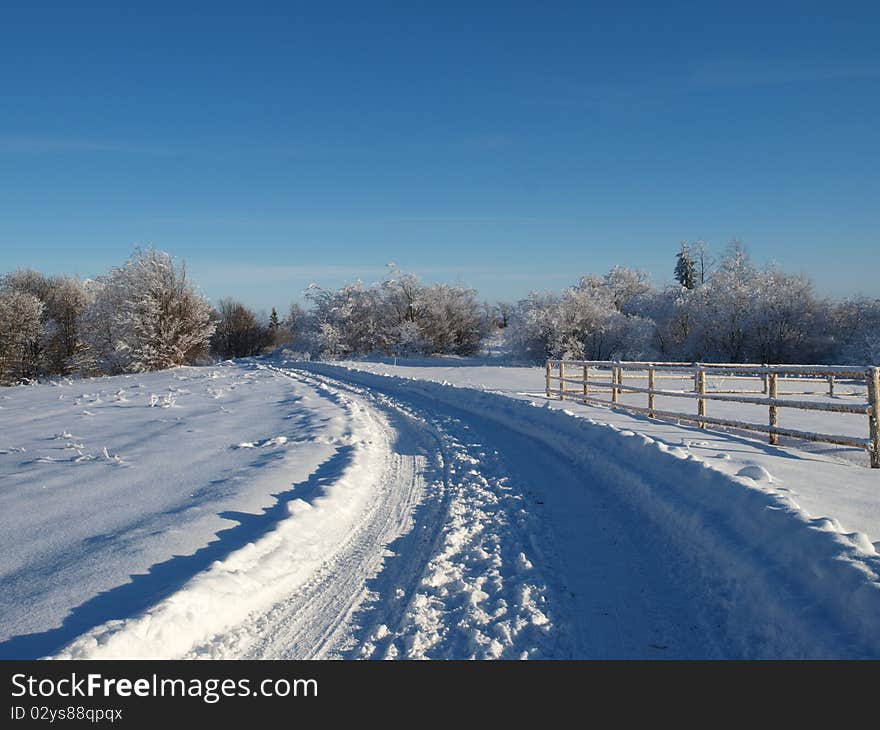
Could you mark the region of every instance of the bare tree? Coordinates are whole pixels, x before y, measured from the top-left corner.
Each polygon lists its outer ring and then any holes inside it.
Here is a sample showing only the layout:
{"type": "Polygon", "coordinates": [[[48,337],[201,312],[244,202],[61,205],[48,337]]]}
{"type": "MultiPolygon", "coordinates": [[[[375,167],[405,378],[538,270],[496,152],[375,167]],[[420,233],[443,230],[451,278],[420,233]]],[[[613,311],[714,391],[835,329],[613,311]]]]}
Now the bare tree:
{"type": "Polygon", "coordinates": [[[262,326],[253,312],[238,301],[227,297],[219,301],[216,315],[216,327],[212,340],[212,352],[222,358],[226,359],[256,355],[272,343],[273,331],[270,326],[262,326]]]}

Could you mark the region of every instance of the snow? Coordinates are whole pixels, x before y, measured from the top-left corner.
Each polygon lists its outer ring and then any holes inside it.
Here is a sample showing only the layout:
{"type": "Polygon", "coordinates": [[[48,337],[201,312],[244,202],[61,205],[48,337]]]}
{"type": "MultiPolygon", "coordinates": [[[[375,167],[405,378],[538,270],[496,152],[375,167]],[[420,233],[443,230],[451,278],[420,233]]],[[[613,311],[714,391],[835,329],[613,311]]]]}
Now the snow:
{"type": "MultiPolygon", "coordinates": [[[[311,503],[297,497],[286,503],[287,516],[268,534],[248,544],[194,576],[178,591],[136,617],[120,621],[111,621],[88,632],[70,644],[57,658],[132,658],[153,659],[187,654],[193,646],[245,621],[253,610],[270,607],[302,585],[344,543],[378,487],[382,450],[366,447],[381,436],[370,414],[337,392],[327,389],[327,398],[346,411],[346,423],[353,437],[348,443],[348,452],[338,451],[336,457],[341,463],[332,484],[318,490],[311,503]]],[[[293,494],[307,491],[300,485],[293,494]]]]}
{"type": "MultiPolygon", "coordinates": [[[[744,439],[737,439],[727,450],[733,458],[711,461],[691,452],[709,445],[715,435],[695,429],[674,428],[702,437],[702,442],[656,439],[645,433],[578,416],[569,402],[563,410],[551,402],[520,402],[491,393],[452,389],[430,383],[349,370],[344,377],[375,389],[390,387],[408,394],[425,393],[437,402],[453,400],[457,408],[518,430],[551,451],[580,465],[589,479],[623,499],[668,541],[666,549],[688,565],[685,590],[696,591],[698,600],[713,605],[726,629],[728,643],[717,648],[724,655],[763,657],[875,656],[879,648],[880,560],[871,538],[876,538],[876,471],[833,461],[823,462],[813,455],[792,459],[794,449],[764,450],[763,463],[772,465],[767,469],[741,453],[744,439]],[[874,485],[874,519],[865,520],[864,532],[834,517],[836,504],[852,507],[846,481],[861,478],[863,486],[874,485]],[[799,473],[800,484],[773,475],[772,484],[752,477],[797,459],[805,463],[778,470],[786,475],[799,473]],[[802,507],[799,491],[809,478],[814,504],[822,504],[830,509],[812,512],[802,507]],[[735,464],[759,467],[744,477],[735,477],[731,470],[735,464]],[[836,478],[816,483],[823,472],[836,478]]],[[[338,372],[339,368],[314,363],[304,367],[313,372],[338,372]]],[[[586,411],[606,415],[610,411],[583,406],[586,411]]],[[[565,524],[566,516],[559,514],[554,530],[565,524]]],[[[451,373],[444,369],[441,377],[448,382],[451,373]]]]}
{"type": "MultiPolygon", "coordinates": [[[[539,367],[495,365],[488,359],[476,364],[450,358],[435,358],[400,362],[397,366],[382,362],[354,361],[339,362],[339,366],[373,373],[434,382],[506,395],[511,398],[541,403],[549,408],[563,410],[622,429],[642,433],[670,447],[677,447],[728,475],[736,475],[740,469],[753,465],[761,466],[776,478],[778,487],[796,497],[802,509],[815,516],[832,516],[850,529],[868,534],[874,542],[880,541],[880,472],[865,468],[869,459],[865,450],[780,438],[780,446],[770,446],[760,434],[744,432],[732,433],[658,420],[596,405],[585,405],[572,398],[546,401],[544,393],[544,369],[539,367]]],[[[835,432],[859,438],[867,438],[867,417],[785,409],[779,409],[779,426],[805,431],[835,432]]],[[[766,424],[766,407],[708,401],[707,415],[766,424]]],[[[688,412],[697,406],[687,400],[657,397],[656,408],[688,412]]],[[[822,385],[812,383],[818,394],[812,399],[822,402],[858,403],[860,398],[839,395],[832,399],[825,395],[822,385]]],[[[647,398],[645,394],[621,394],[621,402],[645,406],[647,398]]],[[[792,382],[780,383],[780,392],[802,390],[805,386],[792,382]]],[[[863,387],[837,385],[836,393],[865,392],[863,387]]],[[[733,379],[718,382],[717,387],[734,387],[733,379]]]]}
{"type": "Polygon", "coordinates": [[[215,367],[178,369],[151,374],[67,381],[0,390],[0,635],[0,656],[37,655],[118,614],[139,611],[180,587],[185,577],[204,568],[235,545],[243,545],[263,529],[264,513],[291,484],[303,480],[339,449],[330,442],[346,431],[346,414],[337,405],[281,376],[246,365],[226,363],[215,367]],[[244,440],[265,444],[256,452],[236,447],[244,440]],[[149,407],[158,399],[165,407],[149,407]]]}
{"type": "Polygon", "coordinates": [[[772,447],[756,438],[657,421],[597,406],[543,398],[543,369],[492,365],[464,357],[412,361],[327,363],[256,360],[132,376],[70,381],[0,390],[0,617],[0,657],[149,658],[847,658],[880,657],[880,504],[877,473],[855,462],[847,450],[807,450],[792,442],[772,447]]]}

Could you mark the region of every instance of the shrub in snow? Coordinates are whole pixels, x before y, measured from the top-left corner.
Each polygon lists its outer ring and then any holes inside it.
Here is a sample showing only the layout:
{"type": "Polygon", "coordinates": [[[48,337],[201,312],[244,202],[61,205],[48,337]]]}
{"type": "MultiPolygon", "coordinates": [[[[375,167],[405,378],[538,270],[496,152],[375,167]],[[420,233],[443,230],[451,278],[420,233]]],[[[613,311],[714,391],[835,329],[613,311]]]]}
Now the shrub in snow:
{"type": "Polygon", "coordinates": [[[547,357],[557,358],[601,360],[606,359],[637,359],[651,355],[654,326],[652,321],[638,314],[621,312],[621,307],[629,307],[636,298],[644,298],[648,290],[641,275],[621,269],[612,271],[605,279],[593,276],[583,277],[577,286],[565,290],[562,295],[533,293],[519,303],[511,321],[511,343],[518,356],[539,361],[547,357]]]}
{"type": "Polygon", "coordinates": [[[215,328],[211,307],[188,280],[183,266],[176,266],[169,254],[152,249],[137,249],[129,261],[94,282],[94,300],[83,312],[81,324],[87,348],[80,360],[81,367],[106,372],[138,372],[162,369],[193,361],[205,352],[215,328]]]}
{"type": "Polygon", "coordinates": [[[310,343],[310,348],[327,358],[341,358],[379,352],[386,354],[447,354],[470,355],[478,352],[488,329],[489,319],[477,299],[476,291],[457,285],[425,285],[412,275],[403,273],[392,267],[388,277],[378,284],[367,286],[360,282],[345,285],[337,290],[325,289],[316,285],[310,286],[306,295],[313,306],[302,327],[304,339],[310,343]]]}
{"type": "Polygon", "coordinates": [[[437,284],[423,288],[421,296],[421,317],[417,323],[426,346],[424,350],[426,354],[438,353],[464,355],[472,355],[479,352],[482,341],[488,330],[488,322],[478,302],[476,291],[457,285],[437,284]]]}
{"type": "Polygon", "coordinates": [[[375,288],[365,287],[360,281],[353,284],[347,284],[338,290],[325,289],[315,285],[310,286],[306,295],[313,305],[310,329],[315,348],[323,357],[332,359],[370,353],[374,350],[384,350],[384,330],[378,293],[375,288]]]}

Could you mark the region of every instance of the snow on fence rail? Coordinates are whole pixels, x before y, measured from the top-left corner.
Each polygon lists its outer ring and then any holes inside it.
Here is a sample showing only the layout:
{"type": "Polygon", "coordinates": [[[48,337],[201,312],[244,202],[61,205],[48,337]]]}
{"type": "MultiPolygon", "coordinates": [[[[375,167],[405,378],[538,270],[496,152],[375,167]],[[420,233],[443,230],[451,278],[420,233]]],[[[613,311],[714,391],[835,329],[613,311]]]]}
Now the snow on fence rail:
{"type": "MultiPolygon", "coordinates": [[[[546,397],[558,396],[560,400],[575,395],[585,403],[597,403],[628,411],[644,414],[651,418],[683,420],[697,423],[700,428],[713,425],[767,433],[771,444],[777,444],[779,436],[829,443],[868,450],[872,468],[880,468],[880,367],[863,368],[845,366],[791,365],[763,365],[745,364],[559,360],[553,359],[546,362],[546,397]],[[849,435],[821,433],[778,427],[779,408],[787,408],[868,416],[868,438],[856,438],[849,435]],[[799,383],[820,382],[827,385],[827,395],[835,397],[835,383],[845,382],[864,387],[868,401],[851,403],[787,400],[780,395],[815,394],[815,391],[778,392],[781,381],[795,381],[799,383]],[[769,417],[767,426],[734,419],[707,416],[707,404],[709,400],[768,406],[769,417]],[[657,396],[697,400],[697,414],[656,409],[655,400],[657,396]],[[761,384],[760,390],[707,390],[707,380],[732,378],[761,384]],[[647,393],[647,408],[620,403],[620,393],[647,393]],[[693,381],[692,390],[673,390],[656,386],[659,380],[693,381]],[[633,373],[647,379],[647,388],[632,384],[633,373]],[[610,400],[595,397],[595,393],[610,393],[610,400]],[[578,383],[578,389],[565,388],[567,383],[578,383]],[[630,376],[631,384],[624,383],[625,373],[630,376]],[[755,397],[750,394],[760,394],[765,397],[755,397]]],[[[861,397],[861,391],[836,394],[861,397]]]]}

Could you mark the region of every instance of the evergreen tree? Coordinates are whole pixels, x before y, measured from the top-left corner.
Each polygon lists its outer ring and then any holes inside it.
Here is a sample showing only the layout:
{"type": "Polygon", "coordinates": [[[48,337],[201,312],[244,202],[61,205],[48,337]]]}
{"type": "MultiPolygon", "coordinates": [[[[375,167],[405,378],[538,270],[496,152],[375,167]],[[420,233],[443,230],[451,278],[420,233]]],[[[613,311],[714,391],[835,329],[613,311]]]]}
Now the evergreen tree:
{"type": "Polygon", "coordinates": [[[696,277],[695,264],[691,256],[690,251],[686,242],[682,242],[680,251],[677,255],[677,261],[674,272],[675,279],[685,288],[691,290],[695,288],[696,282],[696,277]]]}
{"type": "Polygon", "coordinates": [[[277,312],[274,306],[271,311],[270,320],[269,326],[273,333],[277,332],[279,325],[279,320],[277,312]]]}

